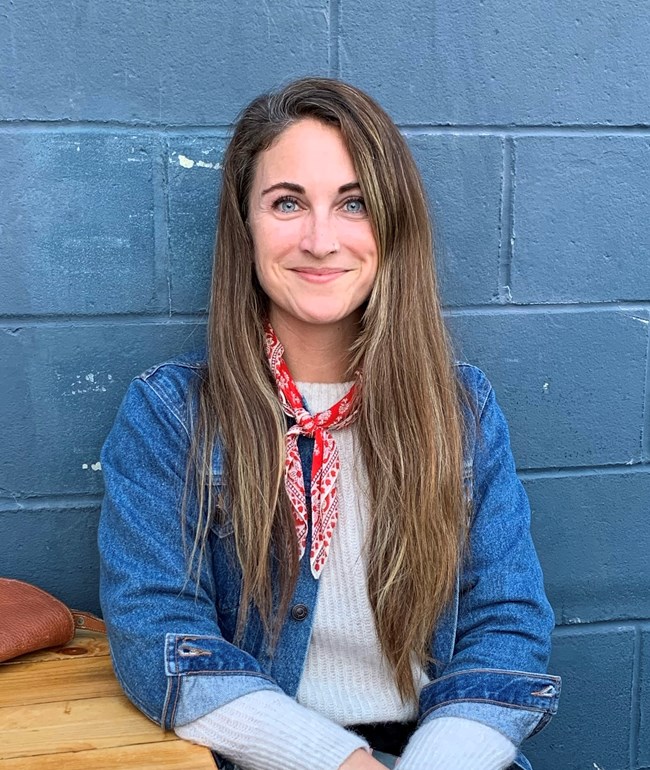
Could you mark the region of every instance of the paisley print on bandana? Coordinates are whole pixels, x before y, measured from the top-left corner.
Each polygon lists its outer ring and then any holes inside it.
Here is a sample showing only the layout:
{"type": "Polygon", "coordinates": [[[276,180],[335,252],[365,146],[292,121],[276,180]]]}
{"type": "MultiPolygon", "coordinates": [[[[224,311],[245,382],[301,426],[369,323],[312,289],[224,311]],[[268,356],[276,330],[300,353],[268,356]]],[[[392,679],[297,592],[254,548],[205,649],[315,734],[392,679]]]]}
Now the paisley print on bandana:
{"type": "Polygon", "coordinates": [[[311,492],[312,530],[310,561],[312,574],[317,579],[322,573],[339,513],[336,483],[340,468],[339,454],[333,437],[329,429],[341,429],[351,424],[357,416],[358,404],[355,398],[359,378],[343,398],[325,411],[312,415],[305,409],[299,392],[283,358],[284,349],[268,322],[265,328],[265,347],[270,369],[274,376],[283,411],[296,421],[286,433],[285,485],[291,503],[299,546],[300,559],[305,553],[308,529],[306,493],[297,442],[299,435],[314,437],[311,492]]]}

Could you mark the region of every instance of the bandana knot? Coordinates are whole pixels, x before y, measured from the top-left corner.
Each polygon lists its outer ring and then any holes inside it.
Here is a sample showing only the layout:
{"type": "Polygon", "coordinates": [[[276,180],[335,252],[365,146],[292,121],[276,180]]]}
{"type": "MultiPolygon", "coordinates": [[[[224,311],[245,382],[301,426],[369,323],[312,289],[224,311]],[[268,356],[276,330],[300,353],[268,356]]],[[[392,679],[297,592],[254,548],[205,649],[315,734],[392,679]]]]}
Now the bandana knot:
{"type": "Polygon", "coordinates": [[[268,362],[276,383],[279,399],[284,412],[296,421],[285,433],[285,486],[291,504],[299,547],[299,559],[303,557],[306,547],[308,528],[308,514],[304,479],[298,448],[298,436],[304,435],[314,439],[311,486],[310,490],[312,529],[310,560],[311,571],[316,579],[320,576],[327,557],[334,529],[337,523],[339,510],[336,483],[340,468],[339,452],[330,429],[340,429],[348,426],[356,419],[358,408],[357,392],[358,378],[346,395],[330,408],[314,415],[305,409],[301,396],[283,358],[284,349],[268,322],[265,328],[265,346],[268,362]]]}

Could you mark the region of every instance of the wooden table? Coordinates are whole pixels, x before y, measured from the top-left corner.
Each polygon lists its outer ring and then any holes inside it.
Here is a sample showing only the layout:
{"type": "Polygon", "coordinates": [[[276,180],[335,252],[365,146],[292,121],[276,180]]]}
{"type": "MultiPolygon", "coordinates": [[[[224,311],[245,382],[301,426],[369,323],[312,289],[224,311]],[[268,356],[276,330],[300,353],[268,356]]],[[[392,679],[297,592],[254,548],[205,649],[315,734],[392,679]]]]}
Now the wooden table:
{"type": "Polygon", "coordinates": [[[172,732],[165,732],[139,712],[124,696],[113,673],[106,637],[86,631],[78,631],[73,641],[64,648],[37,652],[0,664],[0,770],[155,770],[215,770],[216,766],[209,750],[181,740],[172,732]]]}

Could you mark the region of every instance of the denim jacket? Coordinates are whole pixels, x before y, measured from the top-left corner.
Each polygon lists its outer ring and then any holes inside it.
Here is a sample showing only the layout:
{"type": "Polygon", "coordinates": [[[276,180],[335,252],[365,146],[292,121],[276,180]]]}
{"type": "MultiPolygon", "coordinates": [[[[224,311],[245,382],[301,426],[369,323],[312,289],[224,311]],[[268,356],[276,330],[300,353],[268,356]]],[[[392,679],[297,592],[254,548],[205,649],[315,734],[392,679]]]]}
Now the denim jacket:
{"type": "MultiPolygon", "coordinates": [[[[252,609],[241,642],[233,644],[239,599],[241,572],[235,555],[232,523],[227,518],[212,526],[199,576],[188,577],[186,555],[194,537],[197,505],[187,504],[185,535],[180,524],[180,502],[183,495],[192,421],[190,392],[204,364],[201,355],[188,355],[154,367],[132,381],[101,454],[106,489],[99,529],[101,564],[101,602],[109,636],[115,672],[126,694],[141,711],[165,728],[185,724],[246,693],[269,688],[295,697],[309,644],[319,582],[312,577],[304,557],[293,599],[273,656],[268,652],[259,615],[252,609]]],[[[516,744],[542,728],[557,709],[561,680],[545,674],[554,619],[544,593],[540,566],[530,537],[528,500],[515,472],[505,420],[485,375],[473,366],[458,364],[457,372],[470,400],[464,470],[466,490],[474,498],[469,548],[457,578],[455,595],[431,639],[430,683],[424,686],[419,697],[419,724],[444,715],[476,719],[501,731],[516,744]]],[[[299,447],[308,490],[313,441],[301,436],[299,447]]],[[[217,446],[213,459],[214,483],[219,486],[223,460],[217,446]]],[[[531,770],[527,759],[519,752],[515,767],[531,770]]]]}

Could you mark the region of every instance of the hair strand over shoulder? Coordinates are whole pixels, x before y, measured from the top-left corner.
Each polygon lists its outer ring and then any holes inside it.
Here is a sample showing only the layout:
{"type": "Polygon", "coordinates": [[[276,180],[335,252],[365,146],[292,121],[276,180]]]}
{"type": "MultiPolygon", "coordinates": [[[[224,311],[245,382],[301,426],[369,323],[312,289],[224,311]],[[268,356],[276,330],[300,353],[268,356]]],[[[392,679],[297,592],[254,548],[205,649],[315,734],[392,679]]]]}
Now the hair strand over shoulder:
{"type": "Polygon", "coordinates": [[[255,277],[252,242],[247,223],[250,192],[258,158],[289,125],[309,117],[339,129],[354,163],[372,224],[379,256],[378,275],[363,314],[362,328],[351,354],[350,372],[361,366],[363,373],[358,431],[369,480],[369,534],[366,553],[369,596],[381,645],[403,699],[415,698],[413,664],[429,661],[431,633],[453,593],[467,527],[467,504],[463,486],[463,394],[453,366],[436,287],[431,226],[423,186],[408,146],[390,118],[369,96],[349,85],[332,79],[306,78],[255,99],[240,116],[223,162],[223,181],[210,303],[207,367],[200,385],[189,471],[201,514],[190,559],[200,558],[214,517],[225,507],[232,517],[236,553],[243,573],[238,633],[243,631],[250,604],[257,606],[271,641],[276,638],[289,606],[298,574],[298,551],[293,521],[283,481],[285,420],[264,353],[263,339],[266,299],[255,277]],[[212,475],[212,449],[218,441],[223,451],[222,501],[216,500],[212,475]]]}

